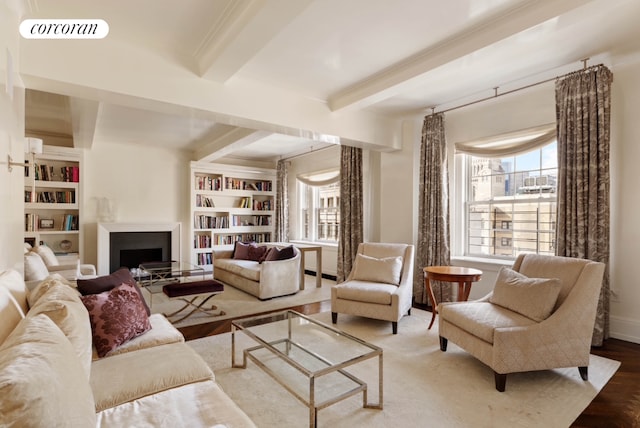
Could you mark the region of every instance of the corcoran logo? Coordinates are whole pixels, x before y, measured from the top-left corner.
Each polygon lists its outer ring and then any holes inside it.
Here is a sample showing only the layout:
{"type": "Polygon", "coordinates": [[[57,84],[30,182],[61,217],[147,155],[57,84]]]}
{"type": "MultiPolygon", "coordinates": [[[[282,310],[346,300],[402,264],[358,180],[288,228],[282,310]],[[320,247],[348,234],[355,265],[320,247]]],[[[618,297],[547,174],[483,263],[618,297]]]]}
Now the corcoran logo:
{"type": "Polygon", "coordinates": [[[21,22],[19,29],[21,36],[27,39],[101,39],[107,36],[109,29],[107,22],[101,19],[27,19],[21,22]]]}

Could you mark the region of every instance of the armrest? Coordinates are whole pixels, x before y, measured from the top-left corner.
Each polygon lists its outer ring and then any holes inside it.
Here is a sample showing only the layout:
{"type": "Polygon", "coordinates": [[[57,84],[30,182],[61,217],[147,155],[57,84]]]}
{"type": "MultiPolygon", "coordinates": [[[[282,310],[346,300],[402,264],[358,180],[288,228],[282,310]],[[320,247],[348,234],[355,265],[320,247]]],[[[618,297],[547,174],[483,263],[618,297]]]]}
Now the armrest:
{"type": "Polygon", "coordinates": [[[225,249],[215,249],[212,251],[212,255],[213,259],[219,258],[220,259],[227,258],[225,259],[230,259],[232,258],[233,250],[225,249]]]}
{"type": "Polygon", "coordinates": [[[278,290],[287,291],[292,293],[298,291],[300,287],[299,281],[300,277],[300,253],[296,249],[296,254],[293,258],[284,260],[265,261],[261,264],[260,283],[261,289],[264,290],[265,295],[268,295],[270,290],[278,290]],[[290,287],[285,285],[290,283],[290,287]]]}
{"type": "Polygon", "coordinates": [[[70,264],[64,265],[51,266],[47,268],[50,273],[65,271],[79,271],[79,275],[96,275],[96,269],[94,265],[90,264],[70,264]]]}

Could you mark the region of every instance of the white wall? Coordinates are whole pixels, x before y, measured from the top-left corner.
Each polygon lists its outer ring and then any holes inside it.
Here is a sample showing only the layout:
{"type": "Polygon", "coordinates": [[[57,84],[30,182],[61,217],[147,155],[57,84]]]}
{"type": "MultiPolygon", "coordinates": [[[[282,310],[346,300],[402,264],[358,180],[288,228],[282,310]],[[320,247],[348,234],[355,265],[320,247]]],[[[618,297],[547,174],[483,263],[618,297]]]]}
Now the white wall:
{"type": "Polygon", "coordinates": [[[190,215],[189,206],[189,153],[181,151],[115,143],[95,145],[85,153],[82,176],[83,182],[83,207],[84,241],[83,258],[86,263],[97,263],[97,243],[98,199],[105,197],[111,201],[115,215],[114,222],[139,223],[161,223],[182,222],[182,260],[189,260],[190,239],[188,235],[190,215]]]}
{"type": "Polygon", "coordinates": [[[12,172],[8,171],[6,155],[10,154],[15,162],[24,162],[23,138],[24,134],[24,88],[18,74],[19,53],[18,48],[18,12],[10,9],[5,2],[0,2],[0,207],[0,271],[9,268],[17,269],[22,273],[23,265],[23,249],[24,199],[24,169],[20,166],[14,167],[12,172]],[[7,81],[14,82],[12,87],[7,86],[7,81]],[[9,56],[13,59],[12,64],[8,61],[9,56]]]}

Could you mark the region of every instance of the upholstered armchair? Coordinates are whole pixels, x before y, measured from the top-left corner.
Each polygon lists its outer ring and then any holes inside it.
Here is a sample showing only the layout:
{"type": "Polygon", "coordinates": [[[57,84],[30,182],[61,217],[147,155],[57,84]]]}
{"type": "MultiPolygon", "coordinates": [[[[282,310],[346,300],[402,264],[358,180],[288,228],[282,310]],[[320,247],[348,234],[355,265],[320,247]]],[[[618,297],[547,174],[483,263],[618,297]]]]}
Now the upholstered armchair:
{"type": "Polygon", "coordinates": [[[413,288],[411,279],[413,270],[414,249],[413,245],[381,243],[360,243],[352,270],[344,282],[332,287],[331,292],[331,300],[332,322],[336,325],[338,313],[348,314],[376,319],[391,321],[393,334],[397,334],[398,321],[406,314],[410,314],[412,303],[413,288]]]}
{"type": "Polygon", "coordinates": [[[493,291],[477,301],[444,303],[438,304],[440,345],[441,351],[446,351],[448,340],[452,341],[494,370],[496,389],[501,392],[505,391],[507,374],[511,373],[569,367],[577,367],[583,380],[587,381],[590,349],[597,308],[605,266],[601,263],[575,258],[522,254],[516,260],[512,269],[502,268],[499,273],[493,291]]]}

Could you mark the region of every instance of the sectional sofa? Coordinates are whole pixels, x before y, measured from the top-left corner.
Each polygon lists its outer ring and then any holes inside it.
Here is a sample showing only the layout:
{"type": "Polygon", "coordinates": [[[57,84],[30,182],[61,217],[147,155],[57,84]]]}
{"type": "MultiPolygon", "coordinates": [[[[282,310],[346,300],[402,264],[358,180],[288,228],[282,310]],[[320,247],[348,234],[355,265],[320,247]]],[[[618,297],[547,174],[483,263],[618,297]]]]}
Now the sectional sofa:
{"type": "Polygon", "coordinates": [[[91,298],[82,297],[74,285],[58,275],[49,276],[30,291],[18,271],[0,271],[0,398],[0,426],[46,427],[254,427],[253,422],[224,392],[216,382],[212,371],[198,354],[184,342],[183,336],[160,314],[147,315],[144,307],[136,303],[135,291],[123,284],[91,298]],[[101,310],[117,307],[124,301],[138,305],[137,309],[127,308],[127,314],[113,318],[142,328],[144,332],[107,352],[110,339],[96,348],[96,335],[91,329],[97,325],[93,309],[102,300],[107,302],[101,310]]]}

